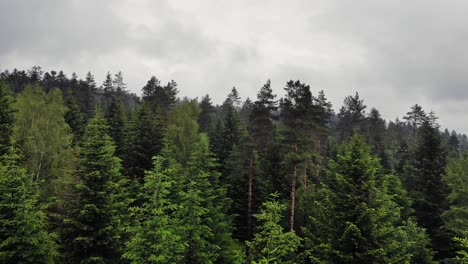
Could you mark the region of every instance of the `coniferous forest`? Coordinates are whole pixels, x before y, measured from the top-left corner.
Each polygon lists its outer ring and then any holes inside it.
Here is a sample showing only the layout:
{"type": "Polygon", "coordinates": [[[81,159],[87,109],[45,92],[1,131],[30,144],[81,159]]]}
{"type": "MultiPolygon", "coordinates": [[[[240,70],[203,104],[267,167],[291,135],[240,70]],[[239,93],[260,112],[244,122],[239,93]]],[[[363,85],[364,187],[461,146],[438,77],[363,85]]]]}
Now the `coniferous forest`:
{"type": "Polygon", "coordinates": [[[407,114],[394,120],[384,120],[376,108],[370,108],[357,92],[346,97],[341,106],[332,106],[325,93],[298,80],[285,80],[283,98],[276,96],[268,79],[258,90],[257,97],[243,99],[235,88],[227,89],[223,104],[215,104],[208,94],[197,98],[188,98],[179,93],[176,81],[162,81],[153,75],[141,89],[141,97],[129,92],[122,72],[107,75],[103,84],[97,83],[91,71],[83,78],[61,71],[43,72],[39,66],[26,70],[4,70],[0,75],[0,263],[190,263],[462,263],[468,263],[468,140],[466,135],[440,127],[436,114],[416,104],[407,110],[407,114]]]}

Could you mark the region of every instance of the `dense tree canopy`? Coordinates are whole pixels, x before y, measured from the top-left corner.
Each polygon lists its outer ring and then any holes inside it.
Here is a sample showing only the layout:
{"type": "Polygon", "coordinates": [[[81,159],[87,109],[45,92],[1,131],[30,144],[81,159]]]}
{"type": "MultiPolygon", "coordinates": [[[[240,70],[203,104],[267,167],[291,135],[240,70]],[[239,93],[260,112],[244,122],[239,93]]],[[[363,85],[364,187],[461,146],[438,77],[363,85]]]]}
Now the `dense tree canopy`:
{"type": "Polygon", "coordinates": [[[435,114],[415,103],[401,119],[385,120],[376,107],[368,107],[358,93],[346,97],[337,114],[323,91],[297,80],[286,81],[282,98],[276,96],[270,79],[259,88],[256,99],[242,98],[237,87],[230,88],[224,102],[217,102],[206,94],[200,99],[178,98],[179,89],[175,80],[165,84],[153,75],[142,88],[141,97],[130,93],[121,71],[107,73],[102,84],[98,84],[90,71],[84,78],[58,70],[47,72],[36,66],[28,70],[4,71],[0,73],[0,263],[321,263],[467,263],[468,249],[467,168],[468,136],[449,129],[440,130],[435,114]]]}

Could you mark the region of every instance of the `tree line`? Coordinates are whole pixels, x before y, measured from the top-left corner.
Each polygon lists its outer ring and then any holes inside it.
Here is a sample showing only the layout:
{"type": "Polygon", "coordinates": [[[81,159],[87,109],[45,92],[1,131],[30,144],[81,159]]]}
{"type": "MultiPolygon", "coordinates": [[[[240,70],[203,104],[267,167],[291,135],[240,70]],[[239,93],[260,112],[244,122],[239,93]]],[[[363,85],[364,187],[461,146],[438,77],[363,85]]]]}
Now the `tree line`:
{"type": "Polygon", "coordinates": [[[436,115],[415,104],[401,120],[385,121],[376,108],[368,109],[358,93],[346,97],[337,114],[323,91],[314,91],[304,82],[290,80],[284,86],[285,96],[277,99],[269,80],[259,89],[256,99],[242,99],[234,86],[222,104],[215,106],[208,95],[193,99],[179,97],[178,85],[174,80],[164,84],[153,75],[144,86],[140,97],[128,91],[122,73],[108,73],[102,85],[97,85],[90,71],[83,80],[73,73],[69,79],[63,71],[44,72],[36,65],[27,71],[13,70],[0,72],[0,263],[354,263],[468,263],[468,140],[466,135],[440,128],[436,115]]]}

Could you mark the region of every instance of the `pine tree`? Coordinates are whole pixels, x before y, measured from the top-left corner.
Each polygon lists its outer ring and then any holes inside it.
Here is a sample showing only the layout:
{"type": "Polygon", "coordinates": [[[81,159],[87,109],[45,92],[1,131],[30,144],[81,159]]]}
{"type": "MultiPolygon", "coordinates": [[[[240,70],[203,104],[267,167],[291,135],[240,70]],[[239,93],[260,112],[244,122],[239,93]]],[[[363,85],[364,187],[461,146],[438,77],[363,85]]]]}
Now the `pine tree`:
{"type": "Polygon", "coordinates": [[[55,237],[47,232],[47,219],[44,211],[38,202],[39,196],[37,187],[32,182],[25,170],[18,165],[18,157],[14,152],[2,156],[2,160],[0,166],[0,263],[55,263],[57,256],[55,237]]]}
{"type": "Polygon", "coordinates": [[[166,86],[162,86],[159,80],[154,76],[152,76],[145,86],[142,89],[143,94],[142,99],[148,103],[153,109],[160,108],[164,113],[168,112],[171,106],[176,102],[178,91],[177,87],[177,83],[173,81],[169,82],[166,86]]]}
{"type": "MultiPolygon", "coordinates": [[[[314,149],[314,144],[318,134],[317,132],[321,117],[320,113],[322,112],[320,106],[314,104],[314,98],[310,90],[310,86],[300,82],[290,80],[284,89],[288,94],[280,100],[281,120],[284,125],[284,138],[287,148],[287,154],[284,161],[291,176],[291,190],[290,195],[291,199],[290,214],[290,230],[294,229],[296,205],[296,191],[300,164],[304,169],[306,164],[310,161],[310,157],[314,149]]],[[[306,178],[307,174],[304,172],[304,182],[309,182],[306,178]]]]}
{"type": "Polygon", "coordinates": [[[121,167],[119,159],[114,156],[115,148],[111,138],[107,133],[108,129],[101,113],[98,112],[88,125],[81,146],[79,161],[78,182],[75,190],[77,197],[76,202],[70,210],[71,214],[69,218],[65,219],[65,223],[68,227],[68,233],[64,235],[65,251],[66,259],[74,263],[116,263],[120,258],[123,212],[126,207],[123,192],[124,184],[120,172],[121,167]]]}
{"type": "Polygon", "coordinates": [[[251,241],[246,242],[249,252],[248,259],[254,263],[286,263],[298,263],[299,259],[298,250],[301,244],[301,238],[292,231],[286,232],[280,224],[282,215],[287,207],[276,200],[279,195],[275,194],[270,199],[263,203],[263,209],[256,217],[260,223],[256,231],[254,239],[251,241]]]}
{"type": "Polygon", "coordinates": [[[340,141],[345,140],[353,134],[355,129],[361,130],[363,122],[365,118],[365,110],[367,107],[362,99],[360,99],[358,92],[353,96],[349,96],[345,98],[344,103],[338,114],[339,121],[337,126],[338,140],[340,141]]]}

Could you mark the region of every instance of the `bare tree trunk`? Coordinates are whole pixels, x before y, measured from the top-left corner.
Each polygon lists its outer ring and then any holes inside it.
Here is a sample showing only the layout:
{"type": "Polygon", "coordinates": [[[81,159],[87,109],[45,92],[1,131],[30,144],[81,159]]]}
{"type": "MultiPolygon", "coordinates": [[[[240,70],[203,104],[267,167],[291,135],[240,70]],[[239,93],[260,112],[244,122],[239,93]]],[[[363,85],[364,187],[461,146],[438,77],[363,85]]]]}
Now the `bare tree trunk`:
{"type": "MultiPolygon", "coordinates": [[[[293,174],[292,178],[291,195],[291,205],[290,224],[290,230],[293,231],[294,229],[295,208],[295,195],[296,189],[297,169],[297,162],[298,161],[294,160],[293,174]]],[[[297,145],[298,144],[294,145],[294,150],[296,154],[297,152],[297,145]]]]}
{"type": "Polygon", "coordinates": [[[253,159],[250,159],[250,166],[248,182],[248,225],[248,235],[249,239],[251,238],[252,230],[252,189],[253,169],[253,159]]]}
{"type": "Polygon", "coordinates": [[[307,174],[307,162],[305,162],[304,165],[304,174],[303,179],[304,183],[303,181],[304,187],[304,191],[306,194],[307,190],[308,179],[307,174]]]}

